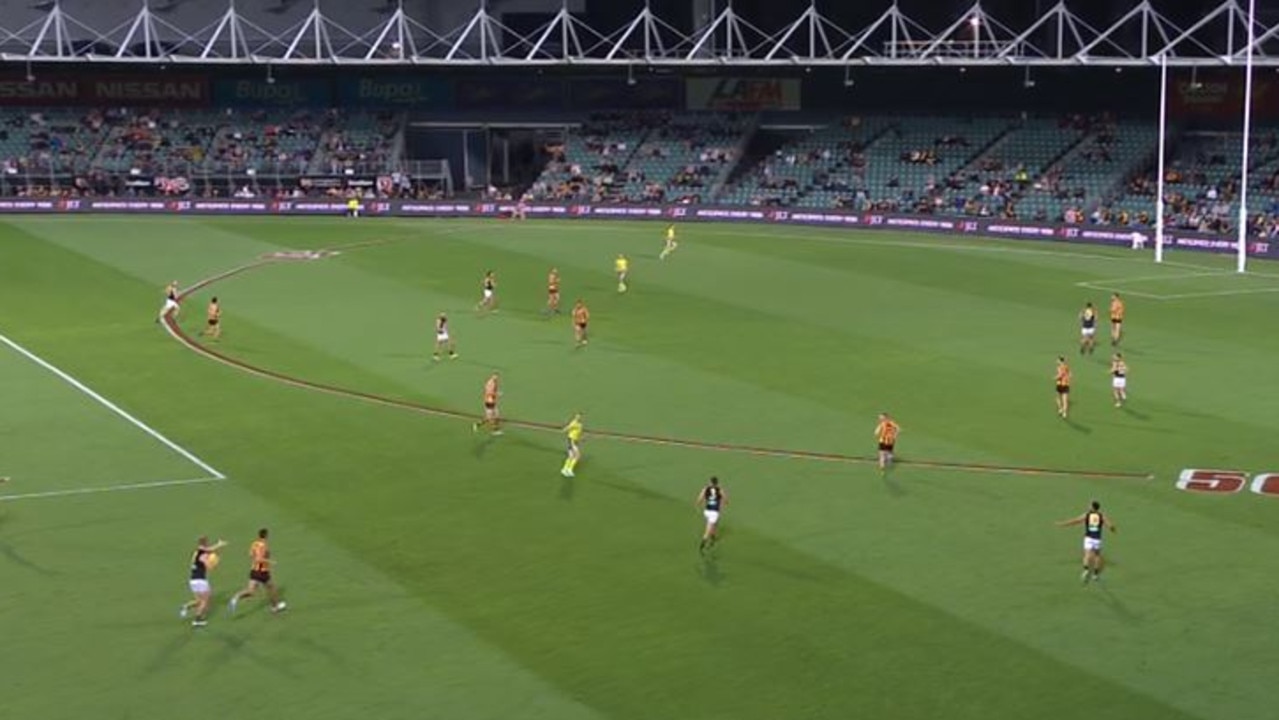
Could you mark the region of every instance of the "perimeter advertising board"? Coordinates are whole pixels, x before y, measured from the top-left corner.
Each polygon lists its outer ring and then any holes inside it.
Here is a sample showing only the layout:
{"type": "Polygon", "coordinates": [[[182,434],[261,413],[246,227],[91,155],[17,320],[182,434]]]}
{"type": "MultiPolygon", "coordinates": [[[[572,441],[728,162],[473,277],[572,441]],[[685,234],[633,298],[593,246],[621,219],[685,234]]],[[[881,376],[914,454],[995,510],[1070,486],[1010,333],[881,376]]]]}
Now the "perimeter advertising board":
{"type": "Polygon", "coordinates": [[[327,108],[333,105],[332,82],[322,79],[309,79],[287,80],[276,78],[270,81],[265,78],[249,79],[219,79],[213,83],[212,92],[214,104],[220,107],[257,107],[262,108],[277,107],[306,107],[327,108]]]}
{"type": "MultiPolygon", "coordinates": [[[[996,237],[1128,247],[1138,238],[1149,248],[1153,242],[1150,229],[1068,225],[914,215],[868,214],[834,210],[799,211],[761,208],[676,205],[607,205],[541,203],[524,206],[529,218],[596,219],[642,219],[687,222],[743,222],[767,224],[839,227],[935,233],[941,235],[996,237]]],[[[83,213],[340,215],[346,212],[345,200],[305,199],[180,199],[144,198],[18,199],[0,199],[0,215],[11,213],[79,214],[83,213]]],[[[445,201],[434,202],[371,200],[362,205],[366,215],[408,217],[508,217],[516,206],[512,203],[445,201]]],[[[1171,229],[1165,235],[1166,244],[1170,249],[1236,253],[1235,238],[1171,229]]],[[[1248,252],[1250,256],[1279,259],[1279,241],[1258,238],[1249,242],[1248,252]]]]}
{"type": "Polygon", "coordinates": [[[356,77],[342,80],[338,85],[337,100],[342,107],[353,108],[426,109],[441,110],[453,109],[454,101],[453,84],[441,78],[401,75],[379,75],[372,77],[356,77]]]}
{"type": "Polygon", "coordinates": [[[210,86],[207,78],[200,76],[158,74],[150,77],[101,75],[40,77],[30,80],[25,77],[0,77],[0,106],[128,106],[201,107],[209,105],[211,100],[210,86]]]}
{"type": "Polygon", "coordinates": [[[751,112],[801,109],[801,81],[797,79],[735,78],[691,78],[686,81],[686,107],[690,110],[704,110],[726,112],[751,112]]]}

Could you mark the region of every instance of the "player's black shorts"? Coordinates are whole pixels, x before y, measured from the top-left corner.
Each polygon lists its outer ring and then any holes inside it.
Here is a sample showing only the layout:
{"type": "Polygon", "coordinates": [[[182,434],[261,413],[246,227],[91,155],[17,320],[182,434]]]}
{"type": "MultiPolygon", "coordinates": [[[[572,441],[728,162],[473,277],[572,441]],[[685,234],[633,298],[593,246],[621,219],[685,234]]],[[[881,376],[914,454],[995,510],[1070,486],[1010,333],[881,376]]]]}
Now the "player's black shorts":
{"type": "Polygon", "coordinates": [[[894,452],[894,443],[879,443],[878,446],[879,451],[884,452],[894,452]]]}
{"type": "Polygon", "coordinates": [[[585,323],[579,323],[577,324],[576,325],[577,329],[583,332],[587,331],[587,324],[585,323]]]}
{"type": "Polygon", "coordinates": [[[484,406],[486,410],[495,410],[496,408],[496,403],[489,402],[485,402],[484,406]]]}
{"type": "Polygon", "coordinates": [[[209,319],[208,318],[207,323],[209,327],[215,326],[219,324],[219,320],[217,319],[209,319]]]}
{"type": "Polygon", "coordinates": [[[269,571],[262,571],[254,570],[250,572],[250,580],[262,584],[267,584],[271,582],[271,576],[269,571]]]}
{"type": "Polygon", "coordinates": [[[1069,393],[1070,389],[1068,385],[1056,385],[1056,393],[1064,395],[1069,393]]]}

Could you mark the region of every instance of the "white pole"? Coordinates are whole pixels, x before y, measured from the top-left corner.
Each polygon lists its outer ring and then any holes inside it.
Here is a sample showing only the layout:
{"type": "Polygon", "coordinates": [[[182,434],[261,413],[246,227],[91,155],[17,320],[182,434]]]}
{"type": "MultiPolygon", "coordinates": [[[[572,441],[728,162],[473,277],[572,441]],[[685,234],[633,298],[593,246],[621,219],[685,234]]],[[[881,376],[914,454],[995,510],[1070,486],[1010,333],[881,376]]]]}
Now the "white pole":
{"type": "Polygon", "coordinates": [[[1247,204],[1249,171],[1248,173],[1253,75],[1253,65],[1255,9],[1256,0],[1249,0],[1247,43],[1247,52],[1245,66],[1245,75],[1243,121],[1242,173],[1240,193],[1239,223],[1237,241],[1237,272],[1242,273],[1246,271],[1247,259],[1248,213],[1247,204]]]}
{"type": "Polygon", "coordinates": [[[1163,263],[1165,233],[1165,165],[1167,122],[1167,95],[1168,77],[1167,54],[1163,52],[1160,59],[1160,87],[1157,172],[1155,214],[1155,263],[1163,263]]]}

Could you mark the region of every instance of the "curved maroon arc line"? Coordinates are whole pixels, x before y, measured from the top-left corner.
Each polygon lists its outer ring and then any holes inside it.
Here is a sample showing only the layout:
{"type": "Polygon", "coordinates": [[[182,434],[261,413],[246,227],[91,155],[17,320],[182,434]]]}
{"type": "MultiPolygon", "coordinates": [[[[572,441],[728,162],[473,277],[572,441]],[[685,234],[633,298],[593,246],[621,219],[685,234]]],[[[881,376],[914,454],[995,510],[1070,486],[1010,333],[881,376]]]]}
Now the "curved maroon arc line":
{"type": "MultiPolygon", "coordinates": [[[[251,374],[295,387],[435,416],[455,419],[476,420],[478,416],[465,412],[430,406],[406,400],[308,380],[254,365],[211,348],[197,341],[180,327],[170,314],[164,318],[166,328],[182,345],[196,353],[251,374]]],[[[592,429],[589,435],[626,442],[740,453],[761,456],[834,462],[869,464],[877,463],[878,458],[817,451],[793,450],[665,437],[606,430],[592,429]]],[[[1155,476],[1148,473],[1014,466],[921,459],[900,459],[896,464],[935,469],[1026,475],[1044,475],[1098,479],[1126,479],[1149,480],[1155,476]]],[[[222,280],[280,261],[272,258],[264,258],[223,272],[200,281],[180,293],[180,299],[222,280]]],[[[558,432],[561,428],[555,424],[529,420],[503,419],[505,425],[527,429],[558,432]]],[[[338,247],[345,249],[378,244],[390,241],[373,241],[338,247]]]]}

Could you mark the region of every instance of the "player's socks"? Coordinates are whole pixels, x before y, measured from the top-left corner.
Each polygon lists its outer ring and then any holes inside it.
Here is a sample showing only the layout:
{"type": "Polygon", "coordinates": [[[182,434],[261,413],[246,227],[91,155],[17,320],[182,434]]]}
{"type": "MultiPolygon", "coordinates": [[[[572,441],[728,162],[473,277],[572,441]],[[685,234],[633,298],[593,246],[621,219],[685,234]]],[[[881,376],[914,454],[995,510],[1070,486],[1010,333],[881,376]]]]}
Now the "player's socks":
{"type": "Polygon", "coordinates": [[[185,619],[188,615],[188,608],[187,604],[180,607],[179,616],[180,618],[185,619]]]}
{"type": "Polygon", "coordinates": [[[228,604],[229,611],[233,613],[236,611],[239,597],[236,595],[232,596],[228,604]]]}

